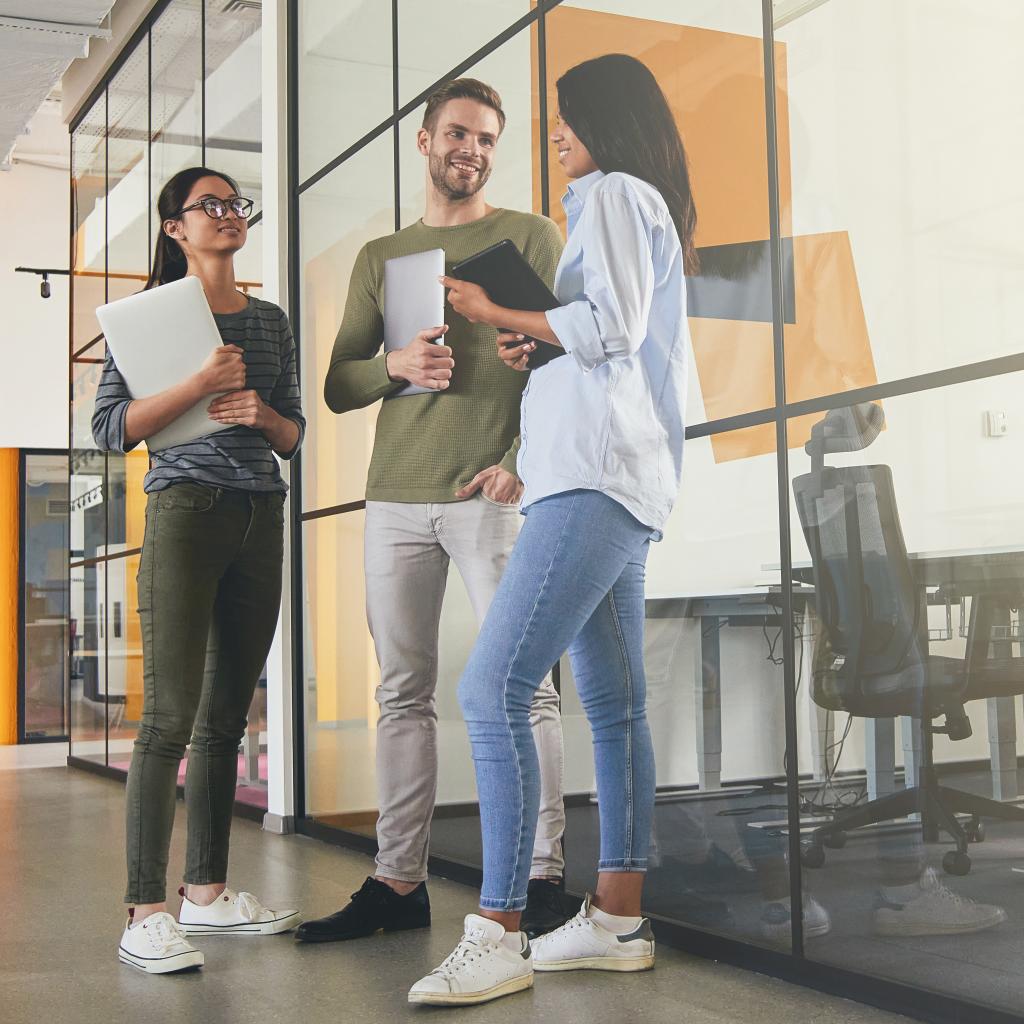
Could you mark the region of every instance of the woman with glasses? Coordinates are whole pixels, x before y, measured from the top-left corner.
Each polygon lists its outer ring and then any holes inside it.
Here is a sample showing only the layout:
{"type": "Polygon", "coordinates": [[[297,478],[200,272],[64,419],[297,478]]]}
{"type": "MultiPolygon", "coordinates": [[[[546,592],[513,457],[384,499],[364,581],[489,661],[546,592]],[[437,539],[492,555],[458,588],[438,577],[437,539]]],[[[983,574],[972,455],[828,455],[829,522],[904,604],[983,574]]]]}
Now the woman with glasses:
{"type": "Polygon", "coordinates": [[[208,403],[209,416],[227,429],[149,454],[145,533],[138,576],[144,686],[143,709],[127,782],[127,903],[132,906],[119,948],[119,960],[150,973],[168,973],[203,965],[204,957],[185,937],[196,934],[272,934],[289,930],[301,920],[295,911],[270,910],[250,893],[227,888],[228,851],[239,750],[254,692],[271,646],[280,608],[286,487],[274,455],[290,460],[300,447],[305,428],[296,373],[295,347],[286,315],[277,305],[242,293],[236,285],[233,257],[245,244],[251,203],[226,174],[199,167],[179,171],[163,188],[158,201],[160,228],[148,289],[191,275],[200,280],[223,342],[195,375],[149,398],[133,399],[109,353],[97,391],[92,430],[99,449],[126,453],[200,402],[208,403]],[[177,921],[167,910],[165,887],[180,762],[190,743],[184,789],[188,824],[182,903],[177,921]]]}
{"type": "Polygon", "coordinates": [[[651,541],[659,540],[678,493],[682,466],[688,342],[685,273],[695,270],[695,212],[683,143],[666,99],[649,68],[627,55],[607,55],[575,66],[557,80],[559,119],[550,137],[570,184],[563,199],[569,234],[554,283],[560,306],[545,313],[500,308],[478,287],[445,277],[452,307],[466,318],[499,327],[499,354],[511,369],[526,370],[529,353],[539,346],[555,346],[561,354],[533,372],[523,397],[518,472],[525,485],[522,506],[526,519],[464,672],[458,693],[472,744],[481,817],[484,870],[479,913],[467,916],[463,938],[442,965],[412,987],[410,1003],[475,1004],[530,987],[535,971],[642,971],[654,965],[654,941],[640,906],[655,797],[655,765],[646,714],[643,648],[645,563],[651,541]],[[601,829],[596,888],[572,920],[530,944],[520,930],[537,812],[539,769],[527,719],[531,699],[542,677],[566,650],[592,733],[601,829]]]}

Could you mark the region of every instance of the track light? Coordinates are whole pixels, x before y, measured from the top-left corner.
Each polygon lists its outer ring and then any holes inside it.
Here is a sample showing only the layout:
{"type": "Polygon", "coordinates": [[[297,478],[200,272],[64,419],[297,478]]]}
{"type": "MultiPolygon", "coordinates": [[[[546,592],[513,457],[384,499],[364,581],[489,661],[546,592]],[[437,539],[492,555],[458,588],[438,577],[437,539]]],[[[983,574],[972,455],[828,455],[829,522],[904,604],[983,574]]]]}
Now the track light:
{"type": "Polygon", "coordinates": [[[45,268],[19,267],[15,267],[15,272],[29,273],[41,276],[40,289],[40,294],[43,299],[48,299],[51,295],[51,285],[49,279],[49,275],[61,275],[68,276],[70,271],[58,268],[45,268]]]}

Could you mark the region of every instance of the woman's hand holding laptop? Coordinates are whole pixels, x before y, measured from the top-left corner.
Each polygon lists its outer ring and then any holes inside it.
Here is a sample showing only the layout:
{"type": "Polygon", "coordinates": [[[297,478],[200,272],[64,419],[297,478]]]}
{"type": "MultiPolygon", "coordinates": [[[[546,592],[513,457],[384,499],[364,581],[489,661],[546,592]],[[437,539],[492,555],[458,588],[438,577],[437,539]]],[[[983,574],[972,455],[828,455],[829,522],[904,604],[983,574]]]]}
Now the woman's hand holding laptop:
{"type": "Polygon", "coordinates": [[[227,344],[217,347],[205,361],[197,374],[198,380],[203,396],[237,390],[245,387],[246,375],[241,346],[227,344]]]}

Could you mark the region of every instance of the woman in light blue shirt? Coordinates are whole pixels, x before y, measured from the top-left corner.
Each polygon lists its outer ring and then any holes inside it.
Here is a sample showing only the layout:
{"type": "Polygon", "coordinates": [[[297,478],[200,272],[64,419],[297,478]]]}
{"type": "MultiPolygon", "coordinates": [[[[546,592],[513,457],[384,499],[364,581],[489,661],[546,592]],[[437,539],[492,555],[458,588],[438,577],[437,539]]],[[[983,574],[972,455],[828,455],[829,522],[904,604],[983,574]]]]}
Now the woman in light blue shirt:
{"type": "Polygon", "coordinates": [[[558,81],[559,117],[551,138],[571,183],[564,199],[569,235],[554,287],[561,306],[544,314],[500,308],[479,287],[445,277],[452,307],[467,318],[513,332],[499,335],[499,352],[510,367],[521,371],[538,345],[557,345],[565,354],[534,371],[523,397],[518,472],[524,482],[523,511],[527,518],[460,684],[459,697],[472,741],[483,833],[484,875],[479,914],[467,917],[464,937],[448,960],[412,988],[409,1001],[460,1004],[486,1001],[532,985],[533,970],[601,969],[632,972],[654,966],[654,946],[649,923],[641,917],[641,898],[655,794],[654,758],[646,716],[643,656],[644,566],[650,542],[659,539],[679,488],[683,449],[688,337],[684,273],[695,269],[695,215],[684,148],[666,100],[649,69],[629,56],[609,55],[575,66],[558,81]],[[574,919],[530,945],[518,929],[526,897],[539,798],[538,764],[529,724],[530,700],[545,674],[566,649],[593,735],[601,830],[597,888],[574,919]]]}

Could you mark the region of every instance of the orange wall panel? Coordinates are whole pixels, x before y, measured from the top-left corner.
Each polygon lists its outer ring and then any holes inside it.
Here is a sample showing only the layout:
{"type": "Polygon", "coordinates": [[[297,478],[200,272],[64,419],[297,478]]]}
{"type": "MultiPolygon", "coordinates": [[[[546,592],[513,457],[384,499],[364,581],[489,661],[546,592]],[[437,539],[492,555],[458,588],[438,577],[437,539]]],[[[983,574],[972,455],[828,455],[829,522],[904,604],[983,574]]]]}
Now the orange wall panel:
{"type": "Polygon", "coordinates": [[[0,635],[3,639],[0,645],[0,744],[13,744],[17,742],[18,663],[18,590],[20,534],[19,513],[19,450],[10,448],[0,449],[0,635]]]}
{"type": "MultiPolygon", "coordinates": [[[[764,80],[761,38],[573,8],[557,7],[546,16],[549,118],[553,119],[557,109],[556,79],[576,63],[608,53],[625,53],[640,59],[651,69],[664,91],[682,133],[690,162],[691,182],[698,211],[697,246],[767,239],[769,235],[764,80]]],[[[791,232],[790,172],[787,97],[785,87],[785,45],[776,43],[780,189],[783,233],[791,232]]],[[[567,187],[567,178],[555,160],[550,160],[550,216],[564,226],[560,198],[567,187]]],[[[540,195],[539,159],[534,160],[534,195],[540,195]]],[[[535,86],[534,116],[539,118],[539,102],[535,86]]]]}

